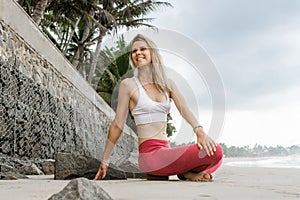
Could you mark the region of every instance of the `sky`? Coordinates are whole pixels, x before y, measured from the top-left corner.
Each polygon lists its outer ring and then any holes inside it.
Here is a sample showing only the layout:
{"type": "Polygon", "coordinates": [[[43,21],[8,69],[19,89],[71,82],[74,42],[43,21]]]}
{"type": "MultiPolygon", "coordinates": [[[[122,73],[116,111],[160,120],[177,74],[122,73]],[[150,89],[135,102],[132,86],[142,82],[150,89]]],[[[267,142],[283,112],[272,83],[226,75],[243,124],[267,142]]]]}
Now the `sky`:
{"type": "MultiPolygon", "coordinates": [[[[300,141],[300,49],[300,0],[294,0],[212,0],[208,1],[200,0],[168,0],[174,7],[155,12],[151,17],[157,18],[151,23],[159,28],[177,32],[185,36],[196,43],[204,49],[218,71],[223,83],[225,94],[225,119],[218,137],[214,138],[219,142],[223,142],[228,145],[243,146],[247,145],[252,146],[256,144],[271,146],[280,145],[284,146],[299,145],[300,141]]],[[[211,105],[205,103],[206,99],[209,103],[210,96],[207,87],[206,92],[196,94],[196,98],[200,98],[199,113],[199,120],[207,130],[211,123],[211,105]]],[[[170,55],[162,52],[164,60],[167,66],[173,65],[174,69],[187,68],[188,61],[184,59],[175,59],[170,55]]],[[[205,76],[195,87],[195,82],[185,79],[191,90],[198,89],[205,92],[205,76]]],[[[188,142],[192,136],[181,133],[181,127],[175,138],[176,142],[188,142]]],[[[176,123],[182,126],[182,121],[175,113],[176,123]]],[[[183,93],[189,91],[183,89],[183,93]]]]}

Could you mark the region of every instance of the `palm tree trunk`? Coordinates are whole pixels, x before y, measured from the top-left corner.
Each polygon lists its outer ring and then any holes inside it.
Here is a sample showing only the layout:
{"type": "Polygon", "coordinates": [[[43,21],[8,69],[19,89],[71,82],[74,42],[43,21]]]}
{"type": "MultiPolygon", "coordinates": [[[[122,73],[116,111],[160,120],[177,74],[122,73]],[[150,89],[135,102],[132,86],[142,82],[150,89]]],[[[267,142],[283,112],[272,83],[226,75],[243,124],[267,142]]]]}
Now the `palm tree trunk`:
{"type": "MultiPolygon", "coordinates": [[[[83,75],[85,74],[84,71],[85,70],[83,65],[84,47],[84,43],[88,37],[90,33],[90,31],[92,27],[92,23],[86,18],[86,22],[84,28],[83,34],[80,42],[78,46],[78,49],[74,58],[73,63],[72,63],[75,68],[83,75]],[[80,45],[82,46],[79,46],[80,45]]],[[[93,17],[95,13],[91,10],[89,13],[89,15],[93,17]]],[[[97,5],[99,0],[93,0],[92,3],[97,5]]]]}
{"type": "MultiPolygon", "coordinates": [[[[93,56],[92,65],[91,65],[89,73],[87,79],[88,83],[92,84],[93,77],[95,73],[96,68],[100,55],[102,41],[105,35],[106,35],[106,31],[101,31],[99,36],[98,39],[96,49],[93,56]]],[[[101,75],[103,73],[104,69],[101,69],[105,67],[103,66],[99,66],[101,67],[100,71],[101,75]]]]}
{"type": "Polygon", "coordinates": [[[23,7],[24,1],[25,0],[18,0],[19,5],[22,7],[23,7]]]}
{"type": "Polygon", "coordinates": [[[72,63],[74,67],[80,71],[83,70],[81,69],[82,65],[80,62],[81,57],[84,55],[84,45],[86,44],[84,44],[89,35],[91,26],[91,24],[87,19],[86,21],[83,32],[80,42],[78,44],[78,48],[74,57],[74,59],[72,63]]]}
{"type": "Polygon", "coordinates": [[[35,8],[33,12],[32,19],[33,19],[35,23],[39,25],[44,14],[44,12],[47,6],[48,2],[48,0],[40,0],[38,1],[37,2],[35,8]]]}
{"type": "Polygon", "coordinates": [[[82,17],[79,17],[74,26],[73,31],[72,29],[71,33],[68,38],[68,41],[64,43],[62,47],[63,53],[65,56],[68,46],[69,46],[73,36],[75,32],[76,28],[78,25],[82,17]]]}
{"type": "Polygon", "coordinates": [[[86,54],[83,44],[79,50],[80,54],[78,61],[78,70],[80,74],[81,74],[84,79],[86,79],[86,71],[84,63],[85,59],[85,54],[86,54]]]}
{"type": "Polygon", "coordinates": [[[80,46],[79,45],[81,44],[79,44],[74,56],[72,60],[72,64],[78,71],[78,66],[80,54],[80,46]]]}

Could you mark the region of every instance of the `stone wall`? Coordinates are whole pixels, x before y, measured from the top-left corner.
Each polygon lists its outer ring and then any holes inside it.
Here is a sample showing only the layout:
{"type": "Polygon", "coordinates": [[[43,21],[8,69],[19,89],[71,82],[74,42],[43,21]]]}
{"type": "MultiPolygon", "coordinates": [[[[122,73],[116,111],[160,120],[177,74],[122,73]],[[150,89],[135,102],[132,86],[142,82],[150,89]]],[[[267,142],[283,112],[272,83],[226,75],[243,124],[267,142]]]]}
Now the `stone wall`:
{"type": "MultiPolygon", "coordinates": [[[[108,127],[114,116],[114,112],[95,92],[77,72],[73,69],[71,65],[45,36],[20,7],[13,1],[1,1],[0,6],[0,154],[21,158],[53,158],[56,152],[64,152],[77,153],[97,158],[101,156],[105,144],[108,127]]],[[[126,127],[111,158],[113,163],[129,155],[129,152],[137,153],[137,141],[135,133],[130,129],[126,127]]]]}

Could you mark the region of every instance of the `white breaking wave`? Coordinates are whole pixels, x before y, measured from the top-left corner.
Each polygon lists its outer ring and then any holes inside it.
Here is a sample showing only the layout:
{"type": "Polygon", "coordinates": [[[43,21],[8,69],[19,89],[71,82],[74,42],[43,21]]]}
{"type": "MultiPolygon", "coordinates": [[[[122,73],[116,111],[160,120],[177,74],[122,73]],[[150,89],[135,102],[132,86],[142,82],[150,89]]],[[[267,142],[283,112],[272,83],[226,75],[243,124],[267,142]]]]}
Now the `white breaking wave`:
{"type": "Polygon", "coordinates": [[[239,167],[257,167],[276,168],[300,168],[300,155],[290,155],[288,156],[273,157],[249,158],[244,158],[238,159],[235,161],[230,161],[224,165],[230,166],[239,167]]]}

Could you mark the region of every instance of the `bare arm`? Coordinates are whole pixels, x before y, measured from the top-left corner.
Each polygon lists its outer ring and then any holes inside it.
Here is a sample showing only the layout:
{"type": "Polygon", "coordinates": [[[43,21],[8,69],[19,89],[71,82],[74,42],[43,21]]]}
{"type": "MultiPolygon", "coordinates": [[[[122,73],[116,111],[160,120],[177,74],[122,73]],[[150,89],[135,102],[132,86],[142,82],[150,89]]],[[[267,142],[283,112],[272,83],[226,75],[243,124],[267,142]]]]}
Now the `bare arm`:
{"type": "Polygon", "coordinates": [[[169,80],[170,86],[171,86],[171,90],[170,95],[182,117],[192,126],[195,133],[197,137],[197,143],[200,149],[203,149],[207,152],[208,156],[213,155],[213,151],[216,151],[216,143],[206,135],[202,127],[197,127],[199,124],[196,118],[189,108],[188,107],[186,101],[184,97],[180,92],[173,80],[169,80]],[[198,128],[194,129],[196,127],[198,128]]]}
{"type": "Polygon", "coordinates": [[[198,124],[198,122],[196,118],[192,112],[190,110],[183,95],[182,95],[174,82],[175,81],[170,80],[169,81],[171,88],[170,96],[173,100],[177,108],[181,115],[192,127],[196,127],[198,124]]]}
{"type": "Polygon", "coordinates": [[[109,159],[112,151],[120,136],[123,131],[123,130],[128,113],[128,109],[130,97],[130,94],[128,86],[128,80],[126,79],[120,83],[118,98],[118,104],[116,112],[116,115],[109,128],[108,135],[105,148],[103,153],[101,165],[100,164],[99,170],[94,179],[94,180],[103,179],[106,175],[106,171],[108,167],[109,159]]]}
{"type": "Polygon", "coordinates": [[[108,147],[114,146],[117,142],[120,136],[123,131],[125,123],[128,113],[129,102],[130,98],[130,94],[128,86],[128,80],[123,80],[120,84],[118,96],[118,103],[116,113],[116,115],[109,128],[108,136],[107,141],[106,147],[103,155],[103,159],[105,160],[109,159],[109,158],[111,151],[107,152],[106,150],[113,150],[108,147]]]}

